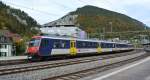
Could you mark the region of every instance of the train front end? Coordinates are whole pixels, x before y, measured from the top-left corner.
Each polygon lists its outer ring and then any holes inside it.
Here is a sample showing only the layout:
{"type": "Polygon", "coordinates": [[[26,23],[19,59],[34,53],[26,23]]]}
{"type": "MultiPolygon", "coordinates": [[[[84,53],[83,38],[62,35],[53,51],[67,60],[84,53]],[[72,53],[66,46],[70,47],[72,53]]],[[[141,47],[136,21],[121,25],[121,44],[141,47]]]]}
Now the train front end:
{"type": "Polygon", "coordinates": [[[39,53],[39,49],[41,41],[41,38],[39,37],[33,37],[29,42],[27,50],[28,59],[35,59],[33,58],[38,59],[36,58],[40,56],[39,53]]]}

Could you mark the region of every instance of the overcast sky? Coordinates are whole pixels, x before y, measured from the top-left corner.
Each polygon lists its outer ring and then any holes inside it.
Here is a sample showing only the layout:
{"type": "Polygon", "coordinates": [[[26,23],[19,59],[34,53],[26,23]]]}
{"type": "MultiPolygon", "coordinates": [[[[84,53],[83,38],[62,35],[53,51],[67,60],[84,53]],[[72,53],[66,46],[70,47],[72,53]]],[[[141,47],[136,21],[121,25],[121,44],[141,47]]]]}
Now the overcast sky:
{"type": "Polygon", "coordinates": [[[81,7],[87,5],[91,5],[110,10],[122,13],[127,15],[138,20],[143,22],[145,24],[149,26],[150,26],[150,0],[0,0],[2,1],[8,5],[12,6],[12,7],[20,9],[26,12],[32,17],[36,20],[37,20],[38,23],[42,24],[58,19],[63,16],[67,14],[67,13],[75,10],[79,7],[81,7]]]}

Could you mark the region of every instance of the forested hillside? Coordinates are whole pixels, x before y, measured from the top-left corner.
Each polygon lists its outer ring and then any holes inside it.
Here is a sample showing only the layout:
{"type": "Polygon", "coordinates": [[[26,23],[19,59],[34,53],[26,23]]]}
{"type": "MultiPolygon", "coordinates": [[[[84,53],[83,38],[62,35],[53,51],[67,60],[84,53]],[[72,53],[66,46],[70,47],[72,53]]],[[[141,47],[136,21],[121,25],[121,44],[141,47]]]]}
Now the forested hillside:
{"type": "Polygon", "coordinates": [[[26,47],[26,42],[30,39],[31,39],[32,36],[37,34],[38,32],[39,34],[38,27],[39,29],[39,24],[31,17],[26,13],[25,12],[18,9],[15,9],[11,7],[6,5],[0,1],[0,33],[6,36],[7,36],[11,37],[13,41],[13,45],[17,46],[16,47],[16,54],[19,55],[24,54],[26,47]]]}
{"type": "Polygon", "coordinates": [[[143,30],[148,27],[141,22],[134,19],[123,14],[122,14],[115,12],[100,8],[93,6],[88,6],[90,5],[86,6],[85,6],[81,8],[79,8],[75,11],[70,13],[70,15],[78,15],[76,24],[79,24],[84,27],[81,27],[86,30],[92,32],[96,32],[94,31],[99,32],[97,31],[102,32],[105,30],[105,32],[110,32],[111,30],[110,26],[111,27],[112,25],[112,30],[113,32],[130,31],[134,31],[143,30]]]}
{"type": "Polygon", "coordinates": [[[29,37],[27,36],[32,36],[32,35],[37,33],[38,32],[34,29],[38,27],[39,27],[38,23],[32,18],[25,13],[25,12],[18,9],[11,8],[11,7],[4,4],[0,1],[0,29],[6,29],[11,31],[11,32],[20,34],[21,36],[25,36],[29,37]]]}
{"type": "Polygon", "coordinates": [[[150,28],[143,23],[133,18],[123,14],[116,12],[108,10],[94,6],[89,5],[79,8],[75,11],[71,12],[59,19],[48,23],[44,24],[44,26],[63,25],[74,25],[78,26],[82,29],[86,31],[91,37],[100,37],[101,35],[105,35],[105,39],[110,38],[114,38],[118,37],[122,39],[122,38],[125,39],[133,38],[142,34],[143,35],[149,34],[142,31],[149,30],[150,28]],[[133,32],[135,31],[136,33],[133,32]]]}

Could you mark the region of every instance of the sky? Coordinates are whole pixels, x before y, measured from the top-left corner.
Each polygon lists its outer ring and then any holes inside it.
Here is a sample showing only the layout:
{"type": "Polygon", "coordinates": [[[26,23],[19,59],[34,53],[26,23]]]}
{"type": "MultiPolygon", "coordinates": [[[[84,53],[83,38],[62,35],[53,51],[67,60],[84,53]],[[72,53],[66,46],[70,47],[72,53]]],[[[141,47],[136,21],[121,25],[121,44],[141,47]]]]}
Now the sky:
{"type": "Polygon", "coordinates": [[[26,12],[30,16],[34,18],[38,23],[43,24],[56,20],[62,17],[68,13],[72,11],[75,11],[77,8],[82,7],[86,5],[91,5],[106,9],[117,12],[127,15],[138,20],[142,22],[148,26],[150,27],[150,0],[1,0],[1,1],[10,6],[15,8],[20,9],[26,12]]]}

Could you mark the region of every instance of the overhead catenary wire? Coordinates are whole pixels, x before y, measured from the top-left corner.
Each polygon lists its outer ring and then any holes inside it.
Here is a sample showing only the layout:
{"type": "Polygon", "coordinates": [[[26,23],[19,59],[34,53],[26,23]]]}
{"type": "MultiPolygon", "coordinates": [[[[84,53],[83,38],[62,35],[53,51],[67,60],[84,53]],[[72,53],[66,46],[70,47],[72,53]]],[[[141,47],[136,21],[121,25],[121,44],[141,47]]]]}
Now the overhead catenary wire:
{"type": "Polygon", "coordinates": [[[63,8],[66,9],[70,9],[68,10],[73,9],[63,4],[59,3],[55,1],[52,2],[57,5],[58,5],[63,8]]]}
{"type": "Polygon", "coordinates": [[[43,11],[36,9],[25,6],[17,4],[10,2],[2,0],[1,1],[7,4],[14,5],[12,6],[17,6],[23,8],[33,11],[34,11],[44,14],[54,16],[58,16],[58,15],[51,13],[43,11]]]}
{"type": "MultiPolygon", "coordinates": [[[[113,5],[110,1],[106,0],[103,1],[104,0],[99,0],[101,1],[104,3],[106,3],[110,5],[113,5]]],[[[90,4],[86,2],[88,0],[84,1],[86,0],[82,1],[84,0],[77,0],[80,2],[84,4],[86,4],[84,3],[90,4]]]]}

